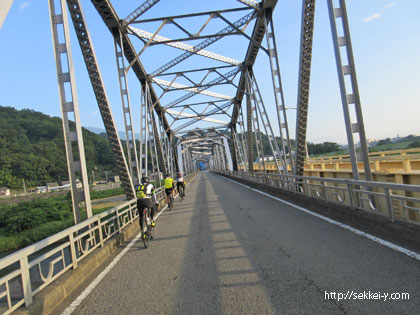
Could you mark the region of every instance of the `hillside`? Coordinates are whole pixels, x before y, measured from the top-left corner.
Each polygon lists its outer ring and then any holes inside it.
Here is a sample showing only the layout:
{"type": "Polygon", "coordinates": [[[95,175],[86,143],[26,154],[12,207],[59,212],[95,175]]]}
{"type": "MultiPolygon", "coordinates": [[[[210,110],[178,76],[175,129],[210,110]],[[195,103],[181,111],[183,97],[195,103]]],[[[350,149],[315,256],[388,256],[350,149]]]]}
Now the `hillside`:
{"type": "MultiPolygon", "coordinates": [[[[67,167],[63,135],[61,118],[53,117],[31,110],[17,110],[13,108],[0,106],[0,187],[4,186],[15,189],[23,188],[23,178],[27,187],[43,185],[48,182],[54,182],[68,180],[67,167]]],[[[103,172],[116,173],[111,149],[108,140],[83,128],[83,135],[88,172],[90,176],[94,170],[95,178],[101,178],[103,172]]]]}

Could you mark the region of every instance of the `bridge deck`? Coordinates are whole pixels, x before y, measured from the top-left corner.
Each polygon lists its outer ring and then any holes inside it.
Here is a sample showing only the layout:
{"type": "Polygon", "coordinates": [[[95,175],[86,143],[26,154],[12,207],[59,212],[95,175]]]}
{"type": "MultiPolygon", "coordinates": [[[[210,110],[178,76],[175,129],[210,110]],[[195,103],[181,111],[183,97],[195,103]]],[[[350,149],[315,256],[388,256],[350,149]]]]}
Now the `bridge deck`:
{"type": "Polygon", "coordinates": [[[373,314],[416,313],[420,305],[419,295],[420,262],[414,259],[269,198],[212,173],[200,173],[187,189],[187,196],[184,202],[176,201],[174,210],[164,212],[157,221],[156,239],[152,241],[149,248],[145,250],[141,241],[134,244],[118,263],[75,310],[73,314],[222,314],[347,313],[351,314],[368,313],[373,314]],[[397,301],[369,300],[325,300],[325,292],[351,292],[410,293],[410,299],[397,301]]]}

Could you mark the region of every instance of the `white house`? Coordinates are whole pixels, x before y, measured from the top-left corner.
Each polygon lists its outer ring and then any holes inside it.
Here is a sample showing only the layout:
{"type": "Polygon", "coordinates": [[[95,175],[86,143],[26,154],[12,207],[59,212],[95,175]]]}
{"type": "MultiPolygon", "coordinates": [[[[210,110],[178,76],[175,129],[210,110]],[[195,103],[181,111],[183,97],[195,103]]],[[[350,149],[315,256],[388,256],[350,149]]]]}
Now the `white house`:
{"type": "Polygon", "coordinates": [[[2,187],[1,189],[0,187],[0,196],[3,197],[10,196],[10,189],[6,187],[2,187]]]}

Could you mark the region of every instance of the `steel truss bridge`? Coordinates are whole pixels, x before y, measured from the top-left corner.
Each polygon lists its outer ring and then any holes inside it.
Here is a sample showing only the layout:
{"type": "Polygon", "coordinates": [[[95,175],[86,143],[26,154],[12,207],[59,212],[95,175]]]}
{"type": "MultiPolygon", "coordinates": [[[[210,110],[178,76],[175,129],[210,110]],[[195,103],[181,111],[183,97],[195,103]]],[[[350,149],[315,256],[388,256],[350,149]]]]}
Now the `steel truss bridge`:
{"type": "MultiPolygon", "coordinates": [[[[126,17],[119,16],[110,1],[91,1],[113,37],[127,144],[124,153],[102,78],[84,13],[79,1],[49,1],[51,21],[70,178],[76,223],[80,221],[78,204],[83,201],[90,205],[88,189],[77,190],[75,183],[76,172],[80,172],[84,188],[88,183],[75,82],[69,32],[72,24],[74,28],[125,191],[128,199],[134,198],[134,188],[142,176],[152,175],[156,179],[163,173],[173,174],[179,170],[187,174],[197,170],[197,163],[205,163],[209,168],[252,171],[254,160],[265,162],[262,134],[267,136],[273,158],[278,174],[302,176],[304,163],[315,5],[315,1],[303,1],[296,130],[296,147],[292,146],[287,117],[287,108],[284,100],[276,37],[272,17],[277,1],[232,1],[232,8],[214,11],[189,13],[175,16],[159,16],[159,1],[150,0],[143,3],[126,17]],[[128,80],[128,71],[133,71],[141,87],[140,122],[140,138],[136,140],[128,80]],[[269,60],[268,76],[275,101],[266,102],[253,68],[259,55],[269,60]],[[152,70],[146,70],[141,57],[151,49],[164,51],[165,60],[152,70]],[[229,57],[213,52],[212,46],[222,47],[229,57]],[[275,107],[276,117],[269,117],[267,106],[275,107]],[[72,131],[69,124],[70,117],[76,122],[76,128],[72,131]],[[203,122],[207,125],[191,130],[186,129],[203,122]],[[274,128],[279,129],[280,141],[275,138],[274,128]],[[169,28],[173,38],[164,36],[169,28]],[[152,18],[143,18],[147,11],[152,18]],[[229,49],[230,42],[235,44],[229,49]]],[[[371,175],[345,2],[328,0],[328,4],[350,154],[354,180],[359,180],[358,162],[364,162],[365,180],[371,180],[371,175]],[[361,141],[361,155],[355,152],[355,134],[361,141]],[[352,121],[350,112],[355,112],[356,121],[352,121]]]]}
{"type": "Polygon", "coordinates": [[[316,0],[302,0],[298,94],[298,101],[295,133],[290,132],[283,90],[273,14],[278,0],[226,0],[222,9],[191,13],[188,9],[189,1],[179,3],[186,7],[185,14],[161,17],[159,7],[169,0],[147,0],[128,14],[122,15],[115,10],[110,0],[90,0],[110,32],[109,39],[114,41],[115,59],[121,98],[120,105],[123,111],[126,148],[123,147],[92,42],[92,36],[80,0],[48,0],[68,166],[71,188],[75,226],[1,263],[1,269],[19,261],[21,268],[2,278],[0,285],[5,287],[0,296],[7,300],[7,314],[23,304],[30,305],[34,295],[70,268],[76,269],[80,260],[135,220],[135,187],[144,175],[158,180],[166,173],[172,175],[180,171],[193,178],[200,166],[227,176],[282,189],[292,193],[340,204],[355,209],[378,213],[393,222],[403,221],[418,225],[420,187],[372,182],[364,125],[345,1],[327,0],[334,49],[353,178],[349,180],[311,178],[303,176],[306,140],[315,7],[316,0]],[[128,202],[101,215],[92,216],[87,173],[72,53],[73,49],[80,49],[84,60],[128,202]],[[16,276],[21,277],[23,296],[17,303],[12,301],[11,282],[16,276]],[[130,98],[129,74],[134,74],[141,92],[139,105],[130,98]],[[275,172],[268,172],[263,144],[263,135],[268,139],[271,160],[275,165],[275,172]],[[30,255],[59,240],[62,244],[56,250],[40,254],[35,260],[29,260],[30,255]],[[268,60],[264,78],[259,78],[255,70],[257,57],[268,60]],[[31,270],[38,267],[42,283],[35,288],[31,285],[31,270]],[[81,223],[79,206],[83,201],[89,218],[81,223]],[[69,42],[73,28],[77,37],[79,48],[69,42]],[[134,106],[140,109],[140,120],[133,117],[134,106]],[[150,50],[160,58],[145,58],[150,50]],[[76,176],[81,178],[82,188],[76,188],[76,176]],[[364,178],[361,182],[359,166],[363,164],[364,178]],[[355,143],[360,140],[360,152],[356,153],[355,143]],[[42,270],[47,264],[50,272],[45,276],[42,270]],[[54,269],[57,263],[63,264],[61,270],[54,269]],[[258,162],[258,173],[253,167],[258,162]],[[270,115],[274,107],[276,115],[270,115]],[[143,63],[144,58],[152,64],[143,63]]]}

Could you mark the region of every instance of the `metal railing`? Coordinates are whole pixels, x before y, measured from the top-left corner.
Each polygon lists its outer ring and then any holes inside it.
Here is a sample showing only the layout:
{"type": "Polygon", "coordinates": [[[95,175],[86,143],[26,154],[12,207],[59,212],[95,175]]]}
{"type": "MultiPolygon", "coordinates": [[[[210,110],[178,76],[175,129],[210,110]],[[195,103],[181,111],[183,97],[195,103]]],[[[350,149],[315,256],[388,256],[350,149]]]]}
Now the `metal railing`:
{"type": "MultiPolygon", "coordinates": [[[[36,243],[14,253],[0,260],[0,314],[9,314],[24,304],[27,306],[31,304],[35,295],[63,274],[70,269],[76,269],[79,263],[97,248],[103,246],[106,241],[130,224],[138,217],[136,199],[132,199],[118,206],[105,211],[36,243]]],[[[160,187],[155,191],[159,201],[166,197],[164,188],[160,187]]]]}
{"type": "Polygon", "coordinates": [[[420,226],[420,186],[416,185],[396,184],[391,183],[362,181],[304,176],[285,175],[243,172],[235,172],[223,170],[217,170],[218,173],[229,175],[233,177],[245,179],[249,181],[268,185],[299,194],[350,207],[352,209],[358,209],[378,214],[378,215],[387,216],[391,222],[398,221],[403,221],[415,224],[420,226]]]}

